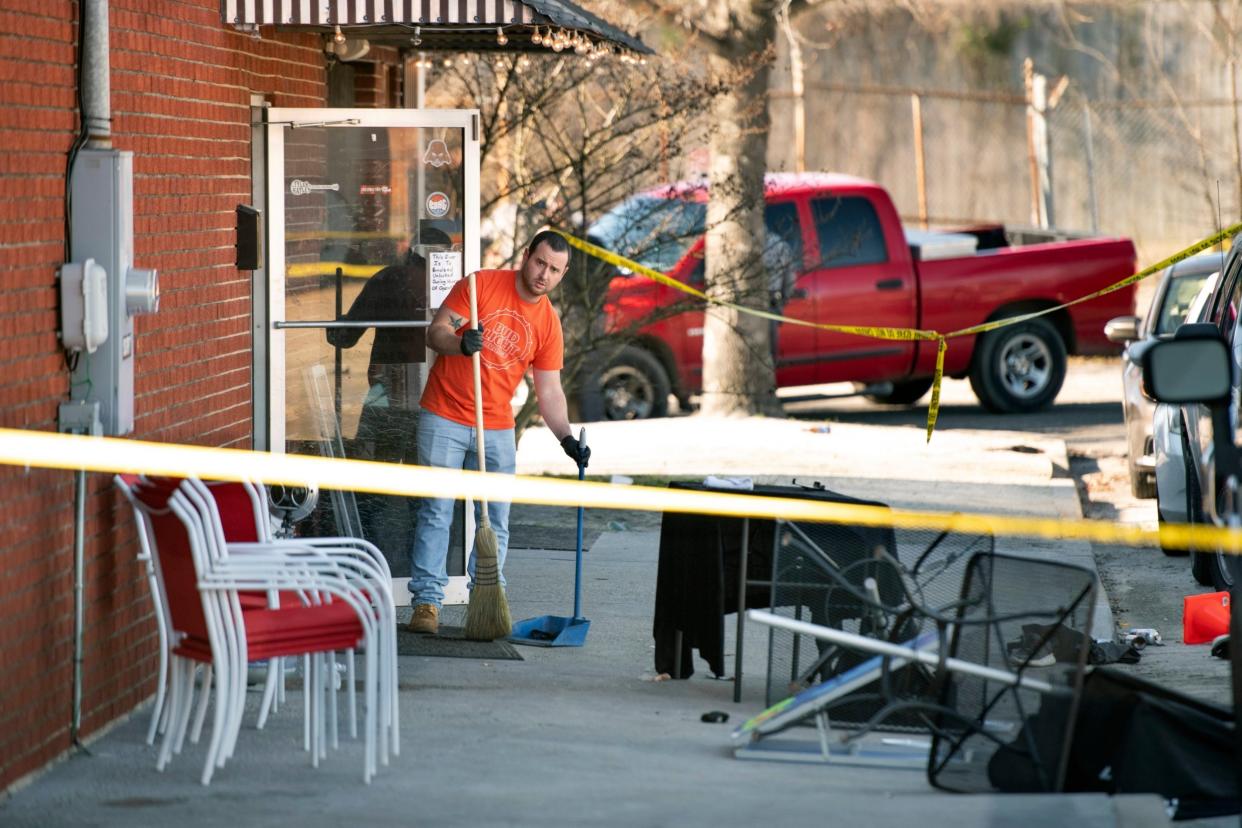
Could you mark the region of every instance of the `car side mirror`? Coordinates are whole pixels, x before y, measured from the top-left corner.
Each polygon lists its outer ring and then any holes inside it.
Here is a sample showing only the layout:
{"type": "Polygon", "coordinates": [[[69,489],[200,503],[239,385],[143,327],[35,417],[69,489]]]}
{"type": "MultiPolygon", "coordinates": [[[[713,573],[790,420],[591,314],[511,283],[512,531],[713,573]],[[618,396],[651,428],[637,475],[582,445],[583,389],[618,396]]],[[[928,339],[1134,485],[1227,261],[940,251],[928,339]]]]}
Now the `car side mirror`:
{"type": "Polygon", "coordinates": [[[1104,329],[1106,338],[1111,342],[1124,344],[1139,338],[1138,331],[1140,320],[1139,316],[1128,315],[1114,318],[1107,322],[1104,329]]]}
{"type": "Polygon", "coordinates": [[[1213,407],[1227,404],[1230,398],[1231,384],[1231,361],[1228,345],[1217,335],[1209,337],[1176,338],[1171,340],[1158,340],[1148,343],[1138,356],[1142,367],[1142,381],[1144,393],[1160,402],[1177,404],[1188,403],[1202,403],[1213,407]]]}

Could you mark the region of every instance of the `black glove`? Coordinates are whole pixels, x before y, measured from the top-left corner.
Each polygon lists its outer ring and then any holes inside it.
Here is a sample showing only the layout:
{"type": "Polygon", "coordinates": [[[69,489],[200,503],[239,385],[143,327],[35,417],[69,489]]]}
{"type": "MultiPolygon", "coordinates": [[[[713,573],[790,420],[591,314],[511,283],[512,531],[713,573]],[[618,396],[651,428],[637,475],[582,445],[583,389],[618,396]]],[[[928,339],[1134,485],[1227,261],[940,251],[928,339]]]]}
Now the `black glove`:
{"type": "Polygon", "coordinates": [[[480,323],[479,327],[474,329],[468,328],[462,334],[459,347],[463,355],[470,356],[481,351],[484,343],[482,326],[480,323]]]}
{"type": "Polygon", "coordinates": [[[579,440],[571,434],[567,436],[560,441],[561,446],[567,455],[584,469],[588,464],[591,453],[590,446],[580,446],[579,440]]]}

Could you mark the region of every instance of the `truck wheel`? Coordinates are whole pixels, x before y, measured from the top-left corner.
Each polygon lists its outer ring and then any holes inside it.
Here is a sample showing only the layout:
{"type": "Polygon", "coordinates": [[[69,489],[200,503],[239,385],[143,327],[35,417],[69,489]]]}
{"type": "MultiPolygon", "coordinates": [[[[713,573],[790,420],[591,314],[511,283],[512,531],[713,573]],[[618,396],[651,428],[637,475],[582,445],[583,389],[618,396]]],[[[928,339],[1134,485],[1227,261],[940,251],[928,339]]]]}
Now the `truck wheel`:
{"type": "Polygon", "coordinates": [[[599,371],[586,383],[580,408],[583,420],[632,420],[663,417],[668,414],[670,387],[668,375],[658,359],[641,348],[627,346],[623,348],[599,371]]]}
{"type": "Polygon", "coordinates": [[[971,387],[985,409],[999,413],[1024,413],[1042,409],[1050,405],[1059,392],[1065,377],[1067,362],[1065,346],[1059,334],[1052,324],[1040,317],[982,334],[978,340],[970,374],[971,387]]]}
{"type": "Polygon", "coordinates": [[[868,399],[877,403],[899,405],[912,405],[924,396],[933,384],[933,378],[929,377],[904,381],[892,382],[892,391],[882,394],[874,394],[870,393],[863,395],[868,399]]]}

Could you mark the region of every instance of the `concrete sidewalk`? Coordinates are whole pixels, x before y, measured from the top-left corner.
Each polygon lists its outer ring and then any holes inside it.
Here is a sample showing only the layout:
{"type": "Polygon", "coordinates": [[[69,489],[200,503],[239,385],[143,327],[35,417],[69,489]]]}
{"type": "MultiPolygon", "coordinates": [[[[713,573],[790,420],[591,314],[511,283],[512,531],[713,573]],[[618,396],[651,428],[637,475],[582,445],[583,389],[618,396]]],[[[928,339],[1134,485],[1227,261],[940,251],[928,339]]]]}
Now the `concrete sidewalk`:
{"type": "MultiPolygon", "coordinates": [[[[764,657],[761,629],[748,634],[741,704],[732,704],[732,683],[708,678],[702,666],[689,681],[654,681],[651,629],[659,532],[611,531],[598,538],[586,556],[584,614],[592,621],[586,647],[564,650],[521,648],[523,662],[404,657],[401,661],[402,754],[368,786],[361,785],[361,749],[347,741],[316,770],[301,749],[301,698],[297,692],[263,732],[244,729],[235,756],[206,789],[198,784],[204,746],[188,746],[162,775],[154,771],[155,749],[145,746],[145,709],[46,773],[0,806],[0,824],[7,826],[83,825],[380,825],[819,825],[823,824],[984,826],[1165,824],[1157,797],[947,795],[931,789],[923,772],[742,761],[732,759],[729,731],[763,707],[764,657]],[[730,713],[728,724],[704,724],[699,716],[712,709],[730,713]]],[[[773,420],[708,420],[692,417],[651,423],[590,425],[593,473],[754,474],[766,481],[817,480],[834,490],[899,506],[1077,517],[1079,504],[1065,469],[1064,444],[1014,435],[937,434],[929,447],[918,430],[832,425],[826,433],[813,424],[773,420]]],[[[506,568],[514,618],[567,613],[572,594],[573,552],[514,549],[506,568]]],[[[572,470],[551,437],[536,430],[524,437],[518,461],[523,472],[572,470]]],[[[1041,544],[1041,554],[1087,564],[1092,557],[1085,545],[1041,544]]],[[[734,644],[730,617],[725,648],[731,665],[734,644]]]]}

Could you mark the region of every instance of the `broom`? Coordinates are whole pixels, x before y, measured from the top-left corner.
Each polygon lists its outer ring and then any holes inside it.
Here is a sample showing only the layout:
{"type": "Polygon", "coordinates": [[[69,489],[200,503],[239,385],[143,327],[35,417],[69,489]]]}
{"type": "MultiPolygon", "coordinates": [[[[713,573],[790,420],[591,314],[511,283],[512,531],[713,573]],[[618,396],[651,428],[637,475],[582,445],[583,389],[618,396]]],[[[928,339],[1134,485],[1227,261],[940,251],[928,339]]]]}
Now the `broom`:
{"type": "MultiPolygon", "coordinates": [[[[511,631],[512,623],[507,599],[499,578],[498,539],[490,524],[487,499],[480,498],[481,516],[475,539],[475,574],[467,608],[464,631],[465,637],[470,640],[487,641],[508,637],[511,631]]],[[[477,352],[472,355],[478,465],[481,471],[486,471],[484,429],[481,390],[481,353],[477,352]]],[[[472,327],[478,329],[478,318],[475,273],[468,275],[472,327]]]]}

